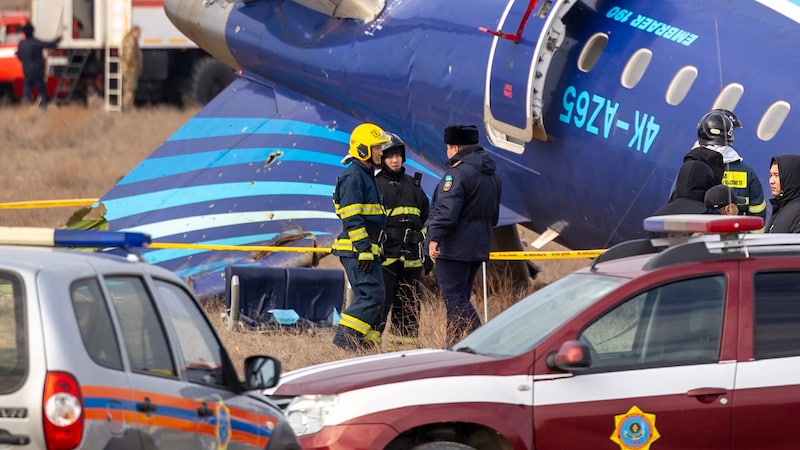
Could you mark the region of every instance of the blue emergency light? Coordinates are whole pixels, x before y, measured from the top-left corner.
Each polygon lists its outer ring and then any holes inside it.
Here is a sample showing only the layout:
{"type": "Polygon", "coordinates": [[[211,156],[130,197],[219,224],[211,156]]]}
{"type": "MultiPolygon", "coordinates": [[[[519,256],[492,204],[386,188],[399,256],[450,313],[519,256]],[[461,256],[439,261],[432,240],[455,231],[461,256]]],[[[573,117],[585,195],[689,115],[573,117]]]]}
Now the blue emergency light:
{"type": "Polygon", "coordinates": [[[127,247],[131,248],[144,247],[151,243],[151,238],[148,234],[133,232],[109,231],[75,230],[29,227],[0,227],[0,244],[12,245],[77,247],[103,248],[108,247],[127,247]]]}
{"type": "Polygon", "coordinates": [[[763,218],[756,216],[739,216],[708,214],[677,214],[675,215],[654,216],[644,219],[644,229],[649,232],[696,233],[737,233],[760,230],[764,224],[763,218]]]}

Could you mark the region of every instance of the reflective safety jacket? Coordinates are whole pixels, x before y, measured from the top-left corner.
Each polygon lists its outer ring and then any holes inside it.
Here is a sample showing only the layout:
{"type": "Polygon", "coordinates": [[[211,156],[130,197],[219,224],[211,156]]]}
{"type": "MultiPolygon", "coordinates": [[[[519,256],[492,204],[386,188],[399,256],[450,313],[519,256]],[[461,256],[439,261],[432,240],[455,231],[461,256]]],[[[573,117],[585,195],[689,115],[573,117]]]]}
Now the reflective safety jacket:
{"type": "Polygon", "coordinates": [[[747,204],[744,208],[740,208],[740,213],[747,215],[752,215],[759,216],[766,220],[766,201],[764,197],[763,188],[758,177],[753,168],[745,163],[741,159],[736,161],[725,164],[726,168],[723,179],[723,184],[733,189],[735,195],[743,197],[747,200],[747,204]]]}
{"type": "Polygon", "coordinates": [[[333,200],[336,214],[343,222],[343,231],[334,242],[332,254],[342,257],[356,257],[360,260],[378,260],[381,253],[379,240],[386,223],[386,218],[379,189],[372,170],[359,161],[355,160],[338,176],[333,196],[333,200]]]}
{"type": "Polygon", "coordinates": [[[386,233],[386,240],[383,245],[384,255],[384,266],[390,265],[399,259],[403,259],[403,268],[408,269],[422,267],[421,255],[420,251],[424,240],[424,224],[428,217],[429,207],[429,201],[420,185],[409,175],[405,174],[405,167],[401,167],[399,171],[394,171],[384,168],[377,174],[376,178],[381,191],[387,216],[386,233]]]}

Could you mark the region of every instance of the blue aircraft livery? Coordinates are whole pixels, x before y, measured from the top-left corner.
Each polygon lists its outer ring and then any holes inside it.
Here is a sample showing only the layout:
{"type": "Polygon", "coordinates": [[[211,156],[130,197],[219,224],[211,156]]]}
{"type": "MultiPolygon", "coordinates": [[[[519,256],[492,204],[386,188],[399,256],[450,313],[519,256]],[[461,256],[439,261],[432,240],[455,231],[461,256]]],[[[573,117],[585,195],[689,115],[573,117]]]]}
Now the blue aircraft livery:
{"type": "MultiPolygon", "coordinates": [[[[503,224],[519,223],[539,232],[554,230],[560,243],[575,249],[605,248],[622,240],[645,236],[641,222],[666,202],[683,156],[695,145],[697,121],[712,108],[733,110],[744,126],[735,132],[735,149],[756,170],[766,193],[770,156],[792,152],[800,138],[796,76],[800,66],[800,30],[798,1],[716,0],[703,1],[509,0],[350,0],[342,3],[319,0],[269,0],[204,2],[197,0],[164,0],[164,7],[172,22],[195,42],[242,75],[102,198],[110,228],[149,232],[156,242],[302,246],[327,246],[342,227],[333,213],[331,193],[347,150],[349,133],[360,122],[372,122],[403,137],[409,148],[409,170],[423,173],[423,186],[430,196],[447,160],[441,133],[448,124],[478,124],[481,142],[493,156],[503,181],[503,224]]],[[[308,265],[311,256],[297,253],[260,253],[151,249],[144,256],[187,277],[199,292],[219,291],[224,267],[231,264],[308,265]]]]}

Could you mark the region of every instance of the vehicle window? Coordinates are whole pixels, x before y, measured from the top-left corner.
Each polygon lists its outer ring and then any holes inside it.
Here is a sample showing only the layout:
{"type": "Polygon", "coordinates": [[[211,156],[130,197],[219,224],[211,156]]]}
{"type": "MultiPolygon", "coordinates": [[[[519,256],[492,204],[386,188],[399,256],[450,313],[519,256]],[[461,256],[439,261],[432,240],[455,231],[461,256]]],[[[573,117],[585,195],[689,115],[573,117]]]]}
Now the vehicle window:
{"type": "Polygon", "coordinates": [[[599,275],[571,274],[552,283],[516,303],[460,341],[453,349],[500,357],[517,355],[530,349],[564,323],[614,289],[629,280],[624,278],[599,275]]]}
{"type": "Polygon", "coordinates": [[[626,369],[649,366],[710,362],[718,361],[723,318],[725,294],[725,278],[721,275],[675,282],[644,292],[620,304],[600,317],[585,329],[579,338],[588,344],[592,352],[592,369],[626,369]]]}
{"type": "Polygon", "coordinates": [[[133,371],[154,375],[169,376],[175,377],[177,373],[173,361],[164,329],[154,306],[153,301],[142,280],[136,277],[110,277],[105,279],[105,285],[111,296],[118,316],[125,344],[133,371]]]}
{"type": "Polygon", "coordinates": [[[6,393],[15,391],[23,384],[28,368],[28,360],[24,308],[24,299],[21,284],[17,278],[9,274],[0,274],[0,393],[6,393]]]}
{"type": "Polygon", "coordinates": [[[74,282],[71,287],[71,300],[85,348],[94,361],[101,365],[117,369],[123,368],[117,337],[115,333],[108,308],[98,281],[94,278],[74,282]]]}
{"type": "Polygon", "coordinates": [[[190,381],[198,383],[227,387],[227,383],[224,376],[222,357],[222,347],[200,308],[191,296],[180,286],[164,281],[155,281],[167,309],[167,315],[172,324],[177,335],[187,375],[190,381]]]}
{"type": "Polygon", "coordinates": [[[755,275],[753,300],[754,304],[754,358],[761,359],[800,355],[800,272],[781,272],[779,273],[760,273],[755,275]]]}

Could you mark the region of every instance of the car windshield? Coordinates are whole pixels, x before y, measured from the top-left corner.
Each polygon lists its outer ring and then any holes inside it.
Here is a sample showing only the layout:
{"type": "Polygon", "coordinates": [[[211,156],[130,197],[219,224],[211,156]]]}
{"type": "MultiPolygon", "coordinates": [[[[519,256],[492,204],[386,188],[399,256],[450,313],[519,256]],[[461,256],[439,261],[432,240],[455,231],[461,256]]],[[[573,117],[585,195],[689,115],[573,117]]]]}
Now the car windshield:
{"type": "Polygon", "coordinates": [[[502,357],[515,356],[532,348],[565,322],[620,285],[626,282],[627,278],[614,277],[592,274],[572,274],[556,281],[524,298],[476,330],[454,346],[452,350],[502,357]]]}

